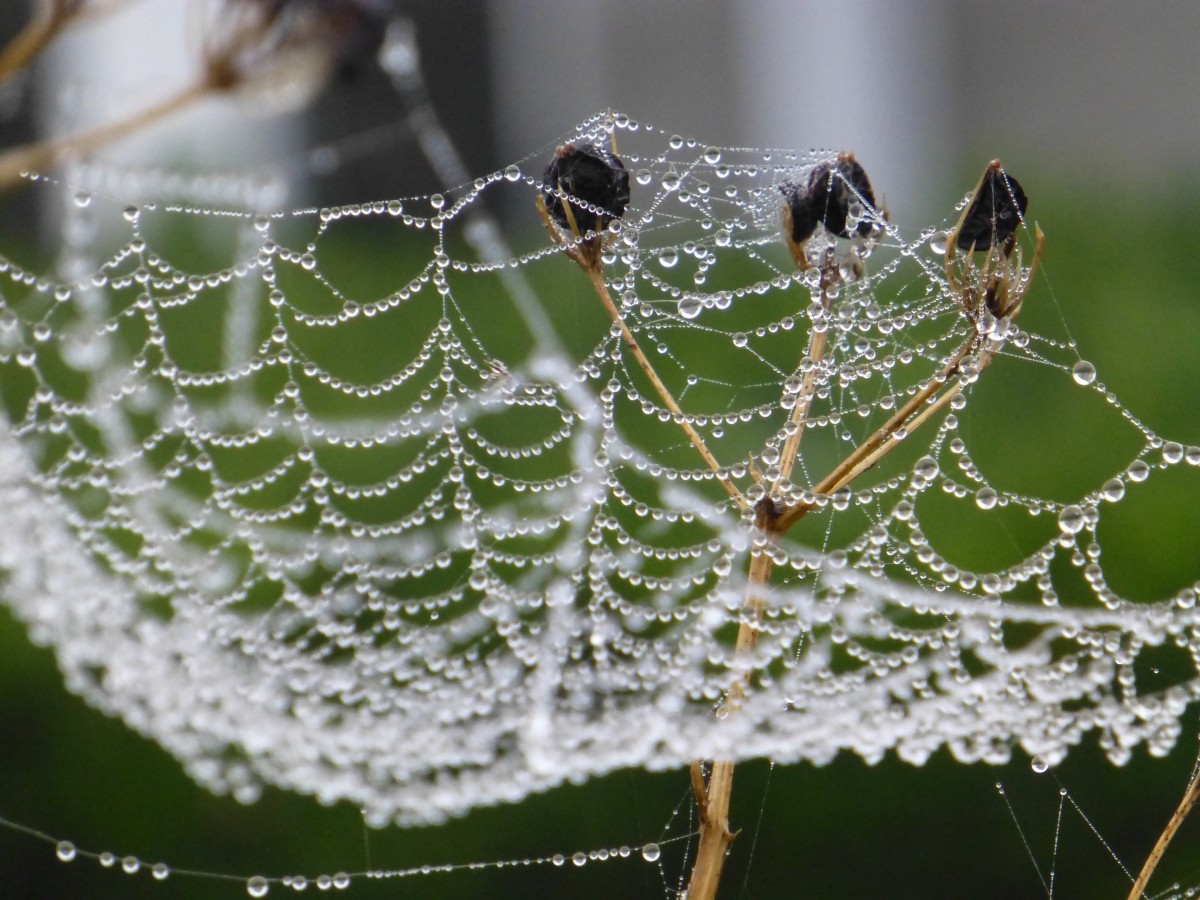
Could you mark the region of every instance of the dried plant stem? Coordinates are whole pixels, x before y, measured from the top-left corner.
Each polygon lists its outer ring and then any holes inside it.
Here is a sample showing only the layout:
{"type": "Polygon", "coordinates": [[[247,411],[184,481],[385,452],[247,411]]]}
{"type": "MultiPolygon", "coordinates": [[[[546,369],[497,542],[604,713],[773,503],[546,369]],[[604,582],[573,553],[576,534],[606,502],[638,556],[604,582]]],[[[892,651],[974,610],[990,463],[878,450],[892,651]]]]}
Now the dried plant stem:
{"type": "Polygon", "coordinates": [[[635,337],[625,324],[611,297],[599,266],[591,263],[580,255],[571,254],[583,269],[608,315],[620,331],[623,340],[644,373],[665,405],[724,489],[741,510],[749,510],[749,503],[722,468],[701,437],[689,421],[669,390],[658,375],[655,369],[640,347],[635,337]]]}
{"type": "MultiPolygon", "coordinates": [[[[698,760],[691,765],[693,789],[697,796],[700,813],[700,837],[687,895],[689,900],[714,900],[727,850],[735,835],[729,831],[728,817],[734,769],[734,761],[719,760],[714,762],[706,787],[699,775],[703,767],[698,760]]],[[[812,364],[803,377],[800,391],[789,418],[793,429],[784,442],[779,463],[779,476],[772,488],[772,493],[790,480],[815,388],[818,365],[823,358],[827,342],[827,331],[810,331],[808,347],[805,356],[812,364]]],[[[761,591],[769,582],[773,561],[768,553],[760,551],[752,555],[749,568],[747,594],[734,651],[739,656],[752,650],[757,646],[763,606],[761,591]]],[[[750,676],[747,671],[733,686],[723,702],[725,715],[735,711],[743,695],[743,681],[750,676]]],[[[822,268],[821,303],[828,310],[829,300],[827,291],[835,272],[830,257],[822,268]]],[[[782,532],[768,525],[763,536],[772,541],[782,532]]],[[[804,258],[802,249],[793,244],[792,250],[798,266],[804,258]]]]}
{"type": "Polygon", "coordinates": [[[31,62],[53,39],[72,16],[62,5],[55,3],[41,3],[40,9],[18,34],[0,51],[0,84],[4,83],[16,73],[28,66],[31,62]]]}
{"type": "MultiPolygon", "coordinates": [[[[803,374],[801,388],[789,418],[789,426],[793,429],[785,440],[780,455],[779,476],[772,488],[772,493],[790,480],[815,391],[815,385],[820,363],[823,359],[828,337],[828,329],[814,330],[810,331],[808,348],[805,356],[811,367],[803,374]]],[[[828,289],[836,271],[830,255],[822,269],[821,292],[821,306],[827,312],[829,308],[828,289]]],[[[793,255],[799,265],[803,259],[803,251],[792,243],[793,255]]]]}
{"type": "Polygon", "coordinates": [[[1200,797],[1200,772],[1192,780],[1182,799],[1153,847],[1129,893],[1127,900],[1141,900],[1149,880],[1174,836],[1200,797]]]}
{"type": "Polygon", "coordinates": [[[0,190],[10,189],[21,181],[24,173],[36,171],[41,172],[53,167],[69,156],[82,155],[149,126],[178,112],[213,92],[212,81],[206,78],[194,83],[161,101],[120,120],[105,124],[83,133],[13,148],[0,155],[0,190]]]}

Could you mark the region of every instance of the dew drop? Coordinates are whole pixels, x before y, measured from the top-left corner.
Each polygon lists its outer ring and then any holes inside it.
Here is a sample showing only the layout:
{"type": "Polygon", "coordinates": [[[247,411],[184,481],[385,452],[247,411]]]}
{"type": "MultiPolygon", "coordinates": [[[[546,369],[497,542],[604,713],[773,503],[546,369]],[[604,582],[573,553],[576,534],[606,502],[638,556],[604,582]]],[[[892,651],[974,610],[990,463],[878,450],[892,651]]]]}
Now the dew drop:
{"type": "Polygon", "coordinates": [[[948,234],[940,231],[931,236],[930,243],[930,249],[932,253],[938,256],[943,256],[946,254],[948,234]]]}
{"type": "Polygon", "coordinates": [[[1092,384],[1096,378],[1096,370],[1093,364],[1087,361],[1081,360],[1075,364],[1072,370],[1072,376],[1076,383],[1083,386],[1092,384]]]}
{"type": "Polygon", "coordinates": [[[679,175],[673,172],[669,172],[662,178],[662,186],[665,191],[670,192],[677,190],[680,185],[680,180],[679,175]]]}
{"type": "Polygon", "coordinates": [[[587,855],[580,851],[573,854],[571,858],[572,863],[577,867],[582,867],[587,861],[587,855]]]}
{"type": "Polygon", "coordinates": [[[122,870],[127,874],[135,874],[141,869],[141,862],[136,856],[127,856],[122,858],[121,863],[122,870]]]}
{"type": "Polygon", "coordinates": [[[994,488],[988,487],[983,487],[978,490],[975,495],[975,500],[976,504],[980,509],[987,510],[993,509],[997,505],[998,499],[998,495],[994,488]]]}
{"type": "Polygon", "coordinates": [[[930,456],[926,455],[921,457],[915,462],[913,471],[916,476],[927,481],[931,480],[937,476],[940,470],[937,460],[930,456]]]}
{"type": "Polygon", "coordinates": [[[517,182],[521,177],[521,171],[519,167],[515,165],[510,165],[504,169],[504,178],[510,182],[517,182]]]}
{"type": "Polygon", "coordinates": [[[648,862],[657,862],[661,856],[661,850],[658,844],[652,842],[644,845],[641,850],[643,859],[648,862]]]}
{"type": "Polygon", "coordinates": [[[666,268],[672,268],[678,263],[678,253],[676,249],[672,247],[667,247],[662,250],[658,257],[659,264],[666,268]]]}
{"type": "Polygon", "coordinates": [[[1116,502],[1122,499],[1125,493],[1125,486],[1123,481],[1119,478],[1112,478],[1105,482],[1100,491],[1101,497],[1105,500],[1111,502],[1116,502]]]}
{"type": "Polygon", "coordinates": [[[170,874],[170,870],[167,864],[162,862],[154,864],[151,869],[152,876],[155,880],[160,881],[166,880],[170,874]]]}
{"type": "Polygon", "coordinates": [[[1128,477],[1135,482],[1143,482],[1149,477],[1150,471],[1150,466],[1143,460],[1139,459],[1133,461],[1129,466],[1127,470],[1128,477]]]}
{"type": "Polygon", "coordinates": [[[140,216],[140,208],[135,205],[128,205],[123,210],[123,216],[126,221],[132,223],[136,223],[140,216]]]}
{"type": "Polygon", "coordinates": [[[255,898],[260,898],[266,896],[269,890],[269,883],[265,876],[257,875],[249,878],[246,883],[246,889],[249,896],[255,898]]]}
{"type": "Polygon", "coordinates": [[[635,179],[639,185],[648,185],[652,180],[652,174],[650,170],[645,168],[637,170],[635,175],[635,179]]]}
{"type": "Polygon", "coordinates": [[[703,308],[703,301],[698,297],[691,295],[682,297],[678,304],[678,314],[685,319],[693,319],[699,316],[703,308]]]}
{"type": "Polygon", "coordinates": [[[1034,773],[1039,774],[1045,773],[1050,768],[1047,762],[1042,756],[1034,756],[1031,761],[1031,768],[1034,773]]]}
{"type": "Polygon", "coordinates": [[[1060,529],[1064,534],[1076,534],[1083,530],[1086,523],[1086,518],[1083,510],[1079,506],[1071,504],[1062,509],[1059,515],[1058,522],[1060,529]]]}
{"type": "Polygon", "coordinates": [[[429,201],[432,208],[436,210],[441,210],[445,205],[446,200],[444,196],[438,192],[430,196],[429,201]]]}
{"type": "Polygon", "coordinates": [[[734,346],[738,348],[745,348],[748,344],[748,338],[745,332],[740,332],[733,334],[731,339],[734,346]]]}
{"type": "Polygon", "coordinates": [[[73,199],[76,206],[80,208],[86,208],[92,203],[92,197],[90,193],[84,191],[80,191],[75,194],[73,199]]]}
{"type": "Polygon", "coordinates": [[[670,137],[669,142],[669,146],[673,149],[679,149],[683,147],[684,141],[681,135],[675,134],[670,137]]]}
{"type": "Polygon", "coordinates": [[[704,159],[706,163],[714,165],[720,162],[722,154],[719,148],[709,146],[704,153],[704,159]]]}
{"type": "Polygon", "coordinates": [[[59,860],[63,862],[72,862],[76,857],[77,851],[75,845],[70,841],[64,840],[58,842],[56,846],[56,855],[59,860]]]}

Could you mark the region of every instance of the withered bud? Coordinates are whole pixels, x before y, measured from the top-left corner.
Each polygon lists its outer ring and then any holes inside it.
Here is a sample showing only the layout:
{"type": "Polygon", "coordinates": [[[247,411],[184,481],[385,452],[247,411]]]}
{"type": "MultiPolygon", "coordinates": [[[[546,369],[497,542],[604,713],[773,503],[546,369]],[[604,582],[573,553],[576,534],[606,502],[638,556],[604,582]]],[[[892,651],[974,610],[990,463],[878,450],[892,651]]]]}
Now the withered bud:
{"type": "Polygon", "coordinates": [[[567,233],[574,231],[570,219],[574,218],[574,228],[580,235],[595,231],[602,231],[610,222],[623,216],[630,198],[629,175],[623,163],[616,155],[601,147],[587,143],[560,146],[543,176],[543,202],[550,217],[567,233]],[[563,194],[571,212],[568,216],[563,194]]]}
{"type": "Polygon", "coordinates": [[[818,224],[823,224],[829,232],[839,237],[868,236],[876,225],[870,214],[874,213],[875,199],[868,177],[863,168],[851,154],[842,153],[835,162],[822,162],[812,169],[804,186],[788,182],[780,186],[790,213],[792,242],[798,246],[812,236],[818,224]],[[848,231],[847,222],[851,203],[860,199],[866,208],[852,229],[848,231]]]}
{"type": "Polygon", "coordinates": [[[1027,208],[1028,201],[1025,193],[1016,179],[1004,172],[997,160],[989,166],[958,229],[956,243],[958,248],[967,251],[975,250],[988,251],[994,243],[1004,243],[1013,235],[1027,208]]]}

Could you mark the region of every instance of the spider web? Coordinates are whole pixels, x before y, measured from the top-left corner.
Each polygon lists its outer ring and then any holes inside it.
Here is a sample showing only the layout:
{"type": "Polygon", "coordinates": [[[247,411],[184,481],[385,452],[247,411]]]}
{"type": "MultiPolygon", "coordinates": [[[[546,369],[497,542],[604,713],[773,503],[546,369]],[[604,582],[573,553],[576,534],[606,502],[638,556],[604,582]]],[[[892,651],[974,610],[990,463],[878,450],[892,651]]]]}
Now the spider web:
{"type": "Polygon", "coordinates": [[[1090,731],[1117,764],[1141,744],[1165,754],[1196,691],[1195,584],[1158,598],[1109,582],[1099,534],[1147,484],[1200,464],[1200,451],[1157,433],[1121,404],[1070,340],[985,314],[967,317],[945,270],[943,244],[959,213],[916,235],[903,235],[867,207],[856,210],[878,239],[813,237],[808,258],[832,260],[841,276],[833,287],[793,261],[780,235],[781,191],[835,154],[708,146],[608,112],[586,120],[554,144],[614,144],[631,175],[632,202],[602,249],[603,281],[628,329],[684,412],[670,411],[564,248],[532,230],[551,144],[499,171],[436,195],[333,208],[276,211],[221,199],[210,182],[143,179],[134,188],[102,171],[76,173],[86,190],[64,190],[65,237],[54,261],[28,260],[15,246],[0,256],[0,501],[8,524],[0,536],[6,600],[58,657],[71,689],[166,746],[201,784],[251,801],[265,783],[357,804],[372,824],[429,822],[622,767],[676,768],[697,757],[827,761],[847,749],[873,762],[890,750],[918,764],[942,746],[962,761],[1006,762],[1017,745],[1053,765],[1090,731]],[[978,334],[995,364],[967,368],[946,412],[893,439],[891,453],[830,496],[812,489],[978,334]],[[752,507],[774,484],[806,377],[814,385],[793,477],[773,499],[811,504],[814,510],[778,541],[768,542],[720,482],[734,483],[752,507]],[[479,215],[485,208],[516,210],[531,239],[509,252],[479,215]],[[756,649],[734,653],[750,592],[762,600],[756,649]],[[751,589],[746,572],[752,554],[769,554],[775,571],[768,587],[751,589]],[[679,426],[693,426],[721,466],[711,471],[679,426]],[[1013,405],[1028,395],[1044,398],[1053,422],[1013,405]],[[821,360],[805,356],[810,331],[828,336],[821,360]],[[744,694],[732,716],[721,705],[735,685],[744,694]]]}

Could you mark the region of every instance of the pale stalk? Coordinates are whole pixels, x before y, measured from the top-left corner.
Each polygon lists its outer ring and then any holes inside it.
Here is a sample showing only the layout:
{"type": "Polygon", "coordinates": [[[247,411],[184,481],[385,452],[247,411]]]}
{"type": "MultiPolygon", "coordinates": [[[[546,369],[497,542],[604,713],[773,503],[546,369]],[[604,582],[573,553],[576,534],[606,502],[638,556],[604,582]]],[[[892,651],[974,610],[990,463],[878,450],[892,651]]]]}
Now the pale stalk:
{"type": "Polygon", "coordinates": [[[1180,802],[1154,846],[1128,895],[1127,900],[1142,900],[1149,880],[1174,836],[1200,797],[1200,774],[1193,777],[1192,781],[1180,802]]]}
{"type": "Polygon", "coordinates": [[[9,189],[22,181],[22,173],[46,171],[70,156],[84,155],[116,140],[136,132],[176,113],[206,96],[214,89],[207,78],[194,83],[162,101],[115,122],[105,124],[83,133],[14,148],[0,154],[0,191],[9,189]]]}
{"type": "Polygon", "coordinates": [[[57,14],[54,7],[42,5],[42,13],[37,13],[13,39],[0,52],[0,86],[19,71],[27,67],[30,63],[59,32],[64,24],[69,20],[69,16],[57,14]]]}
{"type": "MultiPolygon", "coordinates": [[[[728,827],[728,816],[735,763],[728,760],[714,761],[707,786],[703,782],[701,762],[696,761],[691,764],[691,777],[699,808],[700,838],[688,890],[688,900],[712,900],[715,896],[728,847],[734,838],[728,827]]],[[[814,364],[803,377],[801,389],[788,421],[795,427],[782,446],[779,467],[780,474],[771,488],[771,495],[783,484],[790,480],[815,387],[818,364],[823,357],[827,341],[827,331],[810,331],[806,357],[814,364]]],[[[735,654],[740,655],[753,649],[757,643],[762,612],[762,600],[758,593],[769,581],[773,562],[768,554],[760,552],[752,556],[748,576],[748,592],[736,639],[735,654]]],[[[743,693],[741,680],[734,684],[723,703],[726,714],[735,710],[743,693]]],[[[828,308],[828,293],[829,263],[822,270],[822,307],[828,308]]],[[[804,257],[801,249],[792,244],[793,255],[799,267],[804,257]]],[[[772,541],[775,535],[768,531],[765,536],[772,541]]]]}

